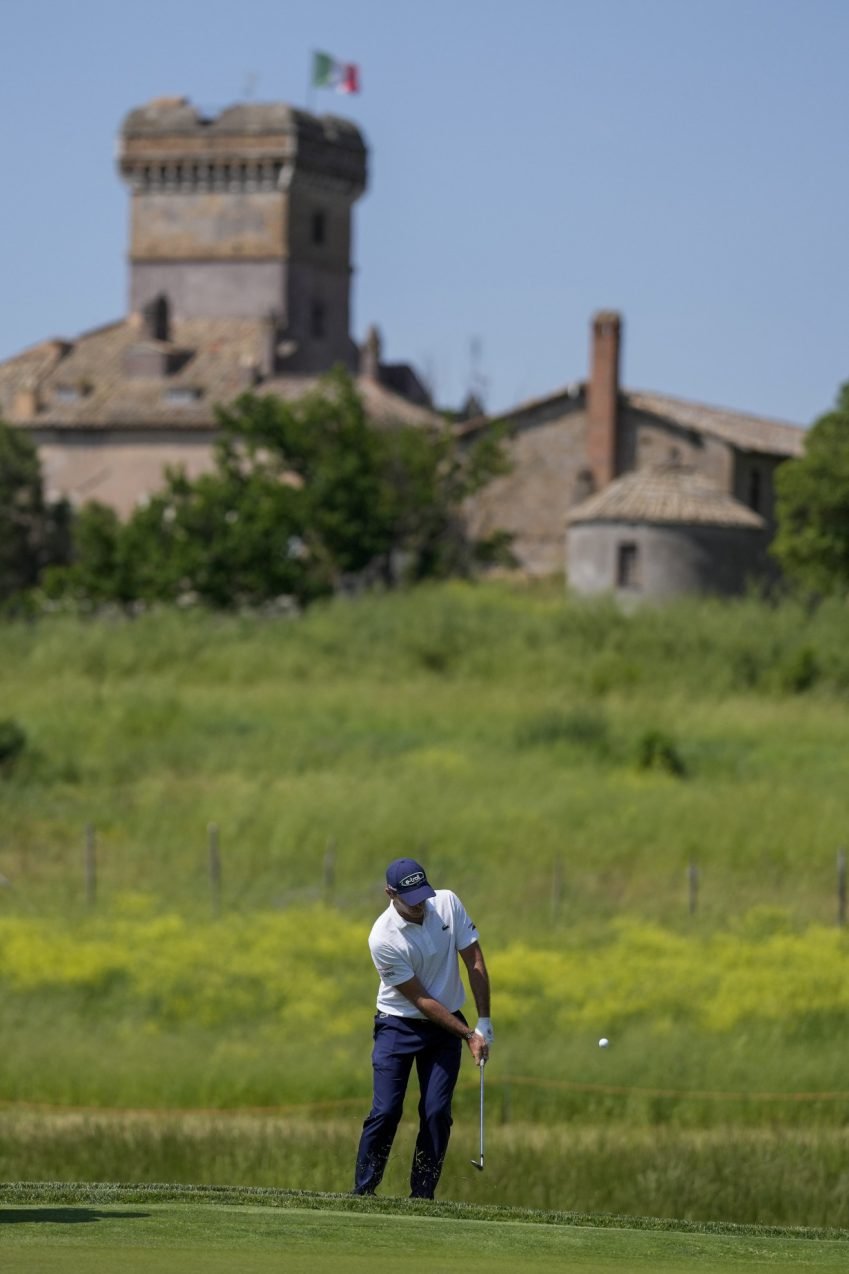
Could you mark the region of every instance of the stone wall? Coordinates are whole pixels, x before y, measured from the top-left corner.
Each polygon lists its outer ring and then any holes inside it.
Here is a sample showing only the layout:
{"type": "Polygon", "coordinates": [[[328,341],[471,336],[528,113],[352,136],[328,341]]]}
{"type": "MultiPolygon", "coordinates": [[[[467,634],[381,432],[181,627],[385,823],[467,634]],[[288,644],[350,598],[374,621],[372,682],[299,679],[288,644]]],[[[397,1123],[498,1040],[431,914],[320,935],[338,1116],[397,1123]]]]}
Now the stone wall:
{"type": "Polygon", "coordinates": [[[131,260],[205,260],[243,258],[283,259],[287,237],[288,207],[286,197],[279,191],[134,192],[131,201],[131,227],[129,251],[131,260]]]}
{"type": "Polygon", "coordinates": [[[286,303],[288,266],[286,262],[255,262],[222,260],[213,262],[135,262],[131,269],[129,306],[132,313],[139,313],[145,305],[160,295],[167,296],[171,314],[178,319],[201,317],[220,317],[247,318],[267,315],[273,310],[282,314],[286,303]]]}
{"type": "MultiPolygon", "coordinates": [[[[522,570],[534,575],[562,572],[566,516],[573,507],[592,492],[588,484],[590,461],[587,446],[587,418],[583,399],[570,402],[563,396],[524,415],[505,445],[513,468],[507,476],[495,480],[469,503],[470,527],[478,534],[490,534],[500,528],[513,533],[513,549],[522,570]]],[[[617,457],[619,474],[674,459],[692,465],[723,490],[735,495],[735,452],[724,441],[633,410],[625,402],[620,406],[617,457]]],[[[742,469],[739,482],[747,482],[742,469]]],[[[771,458],[764,457],[764,470],[771,458]]]]}
{"type": "Polygon", "coordinates": [[[183,467],[191,479],[213,469],[213,430],[175,430],[76,429],[72,431],[31,429],[30,435],[38,447],[43,471],[45,491],[54,499],[61,494],[78,506],[90,500],[96,500],[111,506],[124,518],[139,504],[162,488],[165,467],[183,467]]]}
{"type": "Polygon", "coordinates": [[[722,490],[733,494],[734,478],[733,450],[724,441],[632,409],[626,404],[620,412],[619,451],[619,474],[664,463],[673,462],[691,465],[722,490]]]}
{"type": "Polygon", "coordinates": [[[581,475],[586,466],[585,449],[586,416],[582,407],[561,405],[549,419],[541,409],[538,417],[543,422],[520,427],[506,444],[512,467],[510,473],[496,479],[468,503],[469,528],[477,535],[489,535],[499,529],[513,533],[513,551],[522,570],[535,576],[563,572],[563,546],[567,514],[581,485],[581,475]]]}
{"type": "Polygon", "coordinates": [[[774,534],[776,526],[775,491],[775,473],[784,460],[773,456],[749,452],[737,452],[734,457],[733,492],[736,498],[757,512],[767,521],[770,532],[774,534]]]}
{"type": "Polygon", "coordinates": [[[574,591],[587,595],[607,592],[636,599],[660,599],[688,593],[740,594],[750,580],[764,576],[766,533],[742,528],[626,523],[589,522],[570,526],[567,543],[567,582],[574,591]]]}

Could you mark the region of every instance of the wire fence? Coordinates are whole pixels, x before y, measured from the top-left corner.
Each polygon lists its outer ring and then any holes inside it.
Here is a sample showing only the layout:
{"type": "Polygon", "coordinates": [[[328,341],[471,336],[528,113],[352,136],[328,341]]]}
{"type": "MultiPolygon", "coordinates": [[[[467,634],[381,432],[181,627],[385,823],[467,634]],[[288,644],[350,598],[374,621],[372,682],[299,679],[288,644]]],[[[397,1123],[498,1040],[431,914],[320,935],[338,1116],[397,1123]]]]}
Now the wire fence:
{"type": "MultiPolygon", "coordinates": [[[[165,865],[161,892],[173,900],[183,895],[213,918],[253,906],[285,907],[321,902],[328,906],[367,907],[373,904],[379,879],[352,882],[335,835],[302,855],[295,881],[282,869],[247,870],[242,848],[222,835],[220,825],[214,822],[199,830],[197,855],[194,861],[182,854],[176,871],[165,865]]],[[[23,854],[18,873],[0,874],[0,892],[32,909],[51,889],[65,907],[94,913],[122,890],[132,892],[139,877],[139,857],[134,853],[126,857],[113,843],[115,828],[102,841],[97,826],[91,821],[81,829],[78,851],[67,841],[61,862],[34,874],[23,854]]],[[[759,904],[798,909],[801,897],[799,874],[788,869],[771,877],[768,869],[733,878],[733,897],[727,867],[704,866],[694,855],[684,867],[651,878],[648,894],[656,883],[666,917],[674,923],[704,917],[712,922],[734,902],[740,912],[759,904]]],[[[630,907],[627,891],[632,886],[645,902],[648,888],[638,865],[633,871],[611,867],[595,870],[592,864],[565,853],[545,860],[529,861],[528,891],[533,893],[534,916],[547,913],[551,925],[556,928],[573,908],[576,895],[607,914],[630,907]]],[[[806,904],[820,924],[828,917],[840,928],[846,928],[849,897],[849,865],[846,847],[839,846],[833,858],[824,853],[805,875],[806,904]]],[[[428,845],[421,844],[415,853],[427,862],[432,880],[446,877],[428,845]]],[[[461,893],[472,884],[462,862],[451,865],[452,887],[461,893]]],[[[147,887],[154,884],[155,871],[149,866],[145,871],[147,887]]],[[[9,847],[0,858],[0,866],[9,871],[2,859],[14,860],[9,847]]]]}
{"type": "MultiPolygon", "coordinates": [[[[215,918],[222,913],[223,857],[219,824],[210,823],[207,828],[206,872],[210,911],[215,918]]],[[[95,826],[90,823],[85,827],[82,871],[83,894],[87,908],[95,908],[98,898],[98,840],[95,826]]],[[[327,842],[321,862],[320,881],[306,891],[312,901],[320,899],[331,906],[336,900],[338,843],[332,836],[327,842]]],[[[834,883],[834,922],[841,928],[847,925],[847,849],[841,845],[836,852],[834,883]]],[[[700,911],[704,878],[703,869],[698,862],[690,860],[685,871],[685,903],[687,914],[695,919],[700,911]]],[[[555,857],[551,870],[550,895],[551,919],[556,920],[561,910],[567,885],[563,858],[555,857]]]]}

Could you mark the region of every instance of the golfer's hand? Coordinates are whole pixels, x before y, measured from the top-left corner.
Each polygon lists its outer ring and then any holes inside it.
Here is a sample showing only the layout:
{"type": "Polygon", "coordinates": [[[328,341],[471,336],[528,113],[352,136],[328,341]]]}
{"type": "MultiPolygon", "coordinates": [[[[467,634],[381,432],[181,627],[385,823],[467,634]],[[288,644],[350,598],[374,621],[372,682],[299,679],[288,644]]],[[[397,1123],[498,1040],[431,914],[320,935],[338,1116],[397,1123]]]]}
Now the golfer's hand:
{"type": "Polygon", "coordinates": [[[484,1062],[488,1059],[489,1053],[489,1048],[483,1037],[475,1033],[471,1037],[468,1041],[468,1044],[476,1065],[480,1066],[484,1062]]]}
{"type": "Polygon", "coordinates": [[[489,1047],[494,1043],[494,1032],[490,1018],[480,1017],[474,1029],[477,1034],[483,1037],[489,1047]]]}

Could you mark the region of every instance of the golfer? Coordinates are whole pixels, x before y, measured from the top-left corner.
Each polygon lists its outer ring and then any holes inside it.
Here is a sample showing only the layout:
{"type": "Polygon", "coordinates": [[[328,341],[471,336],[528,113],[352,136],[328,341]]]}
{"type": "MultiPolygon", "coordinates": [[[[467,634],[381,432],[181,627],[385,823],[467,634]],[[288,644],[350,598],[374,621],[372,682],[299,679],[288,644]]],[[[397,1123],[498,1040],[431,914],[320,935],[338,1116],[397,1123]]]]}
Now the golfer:
{"type": "Polygon", "coordinates": [[[458,897],[449,890],[433,890],[420,863],[405,857],[391,863],[385,875],[389,905],[370,930],[369,947],[380,978],[373,1048],[374,1091],[372,1108],[364,1124],[357,1157],[354,1195],[372,1195],[381,1182],[401,1114],[410,1071],[415,1060],[420,1090],[419,1129],[411,1171],[411,1197],[433,1199],[447,1149],[452,1124],[451,1105],[465,1040],[477,1066],[486,1061],[492,1039],[489,980],[476,928],[458,897]],[[458,952],[466,966],[479,1017],[475,1030],[470,1029],[460,1010],[466,998],[458,967],[458,952]]]}

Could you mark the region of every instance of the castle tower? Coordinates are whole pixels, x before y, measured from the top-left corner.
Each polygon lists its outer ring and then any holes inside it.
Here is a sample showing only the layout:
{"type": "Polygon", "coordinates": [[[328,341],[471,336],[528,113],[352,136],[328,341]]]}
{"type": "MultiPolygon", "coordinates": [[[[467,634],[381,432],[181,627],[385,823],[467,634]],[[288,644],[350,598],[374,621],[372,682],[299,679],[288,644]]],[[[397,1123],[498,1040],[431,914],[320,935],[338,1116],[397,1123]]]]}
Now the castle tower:
{"type": "Polygon", "coordinates": [[[120,134],[119,167],[131,190],[130,269],[130,309],[137,314],[164,296],[173,318],[261,318],[269,321],[278,338],[270,357],[286,371],[316,373],[341,362],[354,369],[358,355],[349,333],[351,261],[351,209],[366,184],[366,147],[354,124],[328,115],[319,118],[281,103],[236,105],[206,119],[184,98],[161,98],[127,115],[120,134]]]}

